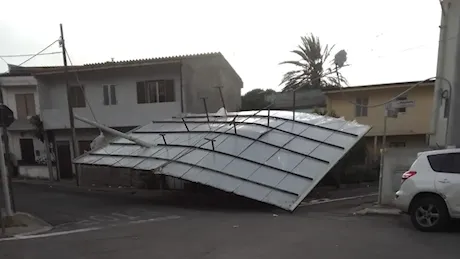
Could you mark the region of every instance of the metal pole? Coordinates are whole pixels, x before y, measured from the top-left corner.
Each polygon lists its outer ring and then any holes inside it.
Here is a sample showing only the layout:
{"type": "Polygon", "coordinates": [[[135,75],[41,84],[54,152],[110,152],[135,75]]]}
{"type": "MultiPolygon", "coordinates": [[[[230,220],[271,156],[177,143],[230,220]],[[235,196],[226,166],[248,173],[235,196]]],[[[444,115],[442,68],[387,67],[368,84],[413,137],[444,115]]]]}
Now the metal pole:
{"type": "MultiPolygon", "coordinates": [[[[5,146],[5,155],[6,165],[10,164],[11,166],[11,160],[9,144],[9,138],[7,128],[6,126],[3,126],[3,142],[5,146]]],[[[15,206],[13,190],[12,183],[12,172],[8,171],[8,183],[10,190],[9,189],[11,204],[13,212],[17,211],[16,210],[15,206]]],[[[0,103],[4,105],[4,101],[3,92],[0,84],[0,103]]]]}
{"type": "Polygon", "coordinates": [[[206,101],[207,97],[203,97],[201,98],[203,101],[204,107],[208,123],[210,121],[209,118],[208,112],[207,103],[206,101]]]}
{"type": "Polygon", "coordinates": [[[223,107],[225,110],[225,111],[227,110],[226,107],[223,94],[222,90],[223,86],[216,86],[216,88],[218,88],[221,100],[223,107]]]}
{"type": "MultiPolygon", "coordinates": [[[[446,147],[453,146],[460,147],[460,135],[458,134],[460,131],[460,77],[459,73],[454,73],[454,77],[452,93],[450,95],[450,109],[449,118],[450,118],[448,134],[448,139],[446,142],[446,147]]],[[[460,40],[456,39],[457,44],[456,48],[455,65],[453,71],[458,71],[460,68],[460,40]]],[[[458,34],[460,32],[460,19],[458,20],[459,26],[458,34]]]]}
{"type": "Polygon", "coordinates": [[[47,159],[47,165],[49,173],[49,177],[50,181],[54,182],[54,175],[53,171],[51,154],[50,149],[50,144],[48,136],[48,133],[45,129],[44,131],[44,135],[45,151],[47,159]]]}
{"type": "Polygon", "coordinates": [[[4,209],[2,208],[0,208],[0,221],[1,229],[2,233],[0,234],[4,235],[6,234],[5,221],[4,216],[5,218],[4,209]]]}
{"type": "MultiPolygon", "coordinates": [[[[73,109],[71,105],[70,88],[68,74],[67,62],[66,53],[65,42],[64,38],[63,27],[60,23],[61,43],[63,56],[64,70],[64,75],[66,84],[67,94],[68,111],[71,131],[71,141],[72,145],[71,145],[74,158],[78,156],[78,149],[76,137],[76,133],[74,124],[74,120],[73,109]]],[[[77,186],[80,186],[80,183],[79,168],[73,165],[72,169],[74,172],[75,177],[76,175],[76,182],[77,186]]]]}
{"type": "MultiPolygon", "coordinates": [[[[14,215],[12,210],[10,194],[8,178],[8,170],[5,163],[4,148],[3,144],[0,143],[0,164],[1,178],[3,191],[4,193],[5,205],[6,217],[14,215]]],[[[2,135],[3,133],[3,129],[1,129],[2,135]]]]}
{"type": "Polygon", "coordinates": [[[293,93],[293,108],[292,106],[293,114],[293,121],[295,121],[295,117],[296,103],[296,90],[294,90],[293,93]]]}
{"type": "Polygon", "coordinates": [[[386,144],[387,124],[387,114],[388,112],[386,108],[385,107],[385,112],[383,124],[383,135],[382,140],[381,157],[380,162],[379,181],[379,185],[378,200],[378,204],[381,204],[382,198],[383,175],[384,161],[384,157],[386,150],[386,144]]]}

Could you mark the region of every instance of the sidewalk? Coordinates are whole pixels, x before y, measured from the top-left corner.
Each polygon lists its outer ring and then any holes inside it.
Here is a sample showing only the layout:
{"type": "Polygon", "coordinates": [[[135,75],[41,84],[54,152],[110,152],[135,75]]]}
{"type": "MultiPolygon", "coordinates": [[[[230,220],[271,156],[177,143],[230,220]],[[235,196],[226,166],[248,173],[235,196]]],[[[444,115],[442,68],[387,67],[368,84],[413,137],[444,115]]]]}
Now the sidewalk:
{"type": "MultiPolygon", "coordinates": [[[[13,184],[17,183],[18,184],[35,185],[45,187],[52,189],[63,191],[79,192],[84,193],[106,193],[119,194],[142,195],[152,195],[159,192],[154,190],[141,189],[126,187],[100,187],[92,186],[94,187],[84,186],[77,186],[75,181],[69,181],[65,180],[57,181],[52,182],[47,180],[23,179],[12,179],[13,184]]],[[[165,191],[161,191],[164,193],[165,191]]]]}
{"type": "Polygon", "coordinates": [[[46,232],[52,229],[51,225],[40,219],[27,213],[18,212],[9,218],[3,218],[3,224],[1,219],[0,222],[3,225],[0,231],[0,238],[18,236],[23,236],[46,232]],[[3,227],[5,228],[3,231],[3,227]]]}
{"type": "Polygon", "coordinates": [[[398,216],[402,214],[400,210],[395,208],[390,205],[380,205],[376,203],[372,203],[372,204],[363,205],[356,209],[355,210],[353,214],[356,215],[381,215],[394,216],[398,216]]]}

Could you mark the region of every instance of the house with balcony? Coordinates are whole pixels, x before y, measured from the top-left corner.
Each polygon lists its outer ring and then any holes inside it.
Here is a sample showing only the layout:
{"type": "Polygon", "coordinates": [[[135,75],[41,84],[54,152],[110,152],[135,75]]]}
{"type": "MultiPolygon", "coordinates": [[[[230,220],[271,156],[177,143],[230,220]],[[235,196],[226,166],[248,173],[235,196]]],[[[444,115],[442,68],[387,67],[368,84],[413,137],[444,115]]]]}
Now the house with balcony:
{"type": "Polygon", "coordinates": [[[46,156],[44,143],[35,136],[35,126],[30,123],[29,119],[33,116],[38,115],[40,111],[37,92],[37,83],[35,78],[30,73],[20,72],[18,73],[6,73],[0,74],[1,99],[5,105],[9,107],[13,112],[15,120],[8,128],[9,149],[11,154],[18,163],[18,169],[20,177],[43,178],[49,178],[48,169],[45,164],[45,160],[46,156]]]}
{"type": "MultiPolygon", "coordinates": [[[[204,54],[136,60],[109,62],[68,67],[67,77],[71,92],[67,94],[66,81],[66,74],[63,67],[13,67],[14,72],[27,71],[33,74],[37,82],[37,104],[40,108],[40,115],[44,129],[51,137],[52,145],[55,149],[59,178],[73,178],[71,158],[75,158],[71,148],[71,135],[67,96],[70,96],[70,104],[73,109],[74,114],[122,131],[127,131],[152,120],[159,120],[177,116],[183,113],[205,113],[203,98],[206,100],[208,112],[215,112],[223,106],[217,86],[222,88],[225,106],[228,111],[239,111],[241,104],[241,91],[243,83],[240,77],[221,53],[204,54]]],[[[99,134],[99,130],[85,123],[75,120],[76,135],[78,155],[90,149],[90,144],[99,134]]]]}
{"type": "MultiPolygon", "coordinates": [[[[326,96],[328,110],[334,109],[338,116],[342,116],[349,120],[355,120],[362,124],[372,125],[372,128],[367,135],[366,140],[369,153],[374,160],[379,155],[384,133],[384,126],[385,106],[376,106],[382,104],[398,95],[419,82],[400,82],[394,83],[362,86],[348,87],[341,90],[336,88],[323,89],[326,96]]],[[[403,100],[414,101],[414,107],[397,108],[397,118],[387,117],[386,142],[386,147],[408,147],[412,148],[427,147],[429,139],[435,81],[429,81],[414,88],[403,96],[399,97],[398,100],[403,100]]]]}

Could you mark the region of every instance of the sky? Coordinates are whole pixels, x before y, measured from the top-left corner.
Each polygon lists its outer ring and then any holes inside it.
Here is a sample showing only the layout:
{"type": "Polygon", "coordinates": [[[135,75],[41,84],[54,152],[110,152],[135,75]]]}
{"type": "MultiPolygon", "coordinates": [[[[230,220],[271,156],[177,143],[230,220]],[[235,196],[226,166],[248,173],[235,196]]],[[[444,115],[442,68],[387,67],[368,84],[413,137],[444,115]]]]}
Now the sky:
{"type": "MultiPolygon", "coordinates": [[[[292,69],[290,65],[279,65],[281,61],[298,59],[290,51],[297,48],[301,36],[312,33],[320,38],[322,44],[335,45],[333,53],[343,49],[348,52],[348,66],[341,71],[351,85],[359,85],[421,80],[435,76],[441,14],[439,0],[277,0],[239,0],[195,0],[105,1],[101,0],[31,1],[20,0],[10,1],[2,0],[1,4],[0,27],[0,56],[36,53],[60,37],[59,24],[63,24],[66,47],[74,65],[98,62],[148,58],[174,55],[221,51],[243,80],[244,84],[243,94],[255,88],[282,90],[280,83],[284,73],[292,69]]],[[[27,66],[62,65],[62,55],[56,54],[36,57],[23,65],[27,66]]],[[[18,65],[28,57],[15,58],[4,58],[8,63],[18,65]]],[[[59,44],[54,44],[47,52],[60,51],[59,44]]],[[[0,73],[7,70],[6,63],[0,60],[0,73]]]]}

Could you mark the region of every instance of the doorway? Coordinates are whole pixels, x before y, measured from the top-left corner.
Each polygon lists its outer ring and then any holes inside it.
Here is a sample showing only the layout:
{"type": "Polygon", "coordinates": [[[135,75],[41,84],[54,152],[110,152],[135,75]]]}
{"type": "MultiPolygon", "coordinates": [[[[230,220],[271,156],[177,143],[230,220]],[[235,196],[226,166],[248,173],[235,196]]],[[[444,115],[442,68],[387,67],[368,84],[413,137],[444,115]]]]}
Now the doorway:
{"type": "Polygon", "coordinates": [[[58,160],[59,174],[61,179],[72,179],[73,177],[72,166],[71,155],[70,146],[70,142],[68,141],[56,141],[56,149],[58,160]]]}
{"type": "Polygon", "coordinates": [[[20,139],[20,149],[21,153],[22,161],[28,164],[34,164],[35,162],[35,152],[34,148],[33,139],[20,139]]]}

